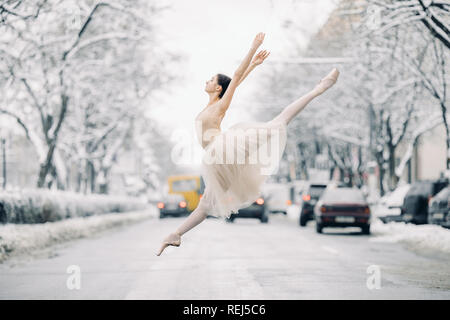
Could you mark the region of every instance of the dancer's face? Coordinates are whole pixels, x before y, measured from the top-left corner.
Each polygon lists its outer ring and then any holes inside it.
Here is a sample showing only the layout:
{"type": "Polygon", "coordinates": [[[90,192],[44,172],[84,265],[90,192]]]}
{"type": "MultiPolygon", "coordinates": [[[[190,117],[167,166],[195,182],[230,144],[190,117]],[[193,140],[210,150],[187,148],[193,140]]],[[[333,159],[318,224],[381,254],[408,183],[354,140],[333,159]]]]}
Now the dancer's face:
{"type": "Polygon", "coordinates": [[[209,93],[210,92],[220,92],[220,87],[218,84],[218,82],[217,75],[215,75],[210,78],[210,79],[206,81],[205,87],[205,91],[209,93]]]}

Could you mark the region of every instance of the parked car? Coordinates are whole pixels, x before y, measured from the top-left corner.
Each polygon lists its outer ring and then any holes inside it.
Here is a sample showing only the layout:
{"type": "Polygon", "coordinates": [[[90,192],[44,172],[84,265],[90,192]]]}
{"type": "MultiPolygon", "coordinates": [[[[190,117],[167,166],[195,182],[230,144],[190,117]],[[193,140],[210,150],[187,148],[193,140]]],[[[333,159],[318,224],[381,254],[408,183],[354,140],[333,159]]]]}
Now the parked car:
{"type": "Polygon", "coordinates": [[[263,223],[267,223],[268,221],[268,212],[264,197],[259,197],[254,203],[247,207],[238,210],[238,213],[232,213],[228,219],[225,220],[228,222],[232,222],[237,218],[255,218],[259,219],[263,223]]]}
{"type": "Polygon", "coordinates": [[[388,210],[384,211],[387,214],[395,215],[399,215],[401,214],[401,210],[404,200],[405,197],[411,186],[410,184],[406,184],[399,186],[394,190],[393,191],[386,194],[380,199],[380,204],[384,206],[388,210]]]}
{"type": "Polygon", "coordinates": [[[368,203],[361,190],[357,188],[339,187],[334,188],[327,188],[322,195],[315,207],[316,232],[321,233],[324,227],[347,227],[352,226],[361,227],[363,234],[370,234],[370,224],[371,212],[368,203]]]}
{"type": "Polygon", "coordinates": [[[448,185],[448,180],[444,179],[440,179],[434,181],[428,180],[418,181],[412,184],[410,189],[406,194],[402,208],[403,221],[407,223],[422,224],[426,224],[428,221],[428,204],[432,197],[448,185]]]}
{"type": "Polygon", "coordinates": [[[286,183],[289,185],[290,191],[290,199],[294,205],[298,205],[300,206],[302,202],[302,198],[303,190],[308,186],[309,186],[310,182],[306,180],[293,180],[293,181],[286,183]]]}
{"type": "Polygon", "coordinates": [[[380,199],[378,211],[378,217],[383,223],[387,223],[392,221],[397,222],[403,222],[402,209],[405,197],[411,186],[410,184],[399,185],[395,190],[386,194],[380,199]]]}
{"type": "Polygon", "coordinates": [[[281,213],[286,215],[288,206],[292,204],[290,197],[290,186],[285,183],[265,183],[263,187],[264,198],[266,203],[267,209],[269,213],[281,213]]]}
{"type": "Polygon", "coordinates": [[[311,183],[303,189],[302,198],[302,203],[300,211],[300,217],[299,222],[300,226],[305,226],[309,220],[314,220],[314,207],[327,186],[327,184],[323,183],[311,183]]]}
{"type": "Polygon", "coordinates": [[[442,190],[432,197],[429,203],[428,214],[428,224],[437,224],[450,229],[450,213],[449,215],[450,207],[450,186],[448,186],[442,190]]]}
{"type": "Polygon", "coordinates": [[[180,194],[165,194],[163,201],[158,202],[157,206],[160,211],[160,218],[164,218],[168,216],[184,216],[190,214],[184,197],[180,194]]]}

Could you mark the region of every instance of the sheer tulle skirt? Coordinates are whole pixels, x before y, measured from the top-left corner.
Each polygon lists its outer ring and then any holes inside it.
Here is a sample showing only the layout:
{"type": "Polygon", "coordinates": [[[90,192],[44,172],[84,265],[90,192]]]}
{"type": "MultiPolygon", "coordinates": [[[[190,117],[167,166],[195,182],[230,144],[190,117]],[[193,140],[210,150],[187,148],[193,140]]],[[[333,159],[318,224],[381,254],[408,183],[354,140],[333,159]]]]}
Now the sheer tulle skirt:
{"type": "Polygon", "coordinates": [[[287,132],[285,123],[281,121],[271,121],[267,122],[239,122],[227,130],[216,135],[206,147],[202,160],[202,174],[205,184],[205,191],[201,202],[207,205],[209,214],[218,217],[228,217],[233,213],[252,204],[261,194],[261,187],[269,175],[276,173],[286,145],[287,132]]]}

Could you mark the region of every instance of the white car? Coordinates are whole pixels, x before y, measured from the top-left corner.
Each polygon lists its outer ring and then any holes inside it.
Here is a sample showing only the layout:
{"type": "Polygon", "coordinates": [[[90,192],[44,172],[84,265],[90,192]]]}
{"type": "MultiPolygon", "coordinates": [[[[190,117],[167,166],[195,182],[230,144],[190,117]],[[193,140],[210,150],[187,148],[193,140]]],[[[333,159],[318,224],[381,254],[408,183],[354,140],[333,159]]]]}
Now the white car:
{"type": "Polygon", "coordinates": [[[375,215],[384,223],[394,221],[398,222],[403,221],[402,210],[404,199],[411,186],[410,184],[405,184],[400,186],[399,186],[393,191],[384,195],[380,200],[374,211],[375,215]]]}
{"type": "Polygon", "coordinates": [[[403,202],[406,194],[410,188],[411,184],[406,184],[397,187],[396,189],[391,192],[386,194],[380,199],[380,203],[382,210],[380,213],[383,215],[401,215],[401,207],[403,206],[403,202]]]}
{"type": "Polygon", "coordinates": [[[262,191],[266,200],[267,208],[270,213],[280,213],[287,214],[287,208],[291,205],[290,194],[290,185],[283,183],[265,183],[262,188],[262,191]]]}

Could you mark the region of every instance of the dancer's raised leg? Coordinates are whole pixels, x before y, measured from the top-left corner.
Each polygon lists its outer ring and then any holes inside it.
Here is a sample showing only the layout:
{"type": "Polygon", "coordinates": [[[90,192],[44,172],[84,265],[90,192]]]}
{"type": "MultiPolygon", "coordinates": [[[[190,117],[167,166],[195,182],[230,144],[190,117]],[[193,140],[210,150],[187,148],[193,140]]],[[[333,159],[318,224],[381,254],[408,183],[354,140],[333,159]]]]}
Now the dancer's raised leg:
{"type": "Polygon", "coordinates": [[[324,92],[329,88],[335,84],[339,75],[339,72],[335,67],[325,78],[321,79],[314,89],[309,92],[301,97],[283,109],[281,113],[275,117],[272,121],[283,121],[286,125],[301,111],[306,107],[306,105],[316,97],[320,95],[324,92]]]}
{"type": "Polygon", "coordinates": [[[170,234],[164,239],[161,247],[156,255],[159,256],[167,246],[171,245],[179,247],[181,243],[181,236],[202,222],[207,217],[208,211],[208,207],[205,201],[203,196],[199,202],[198,206],[178,228],[175,232],[170,234]]]}

